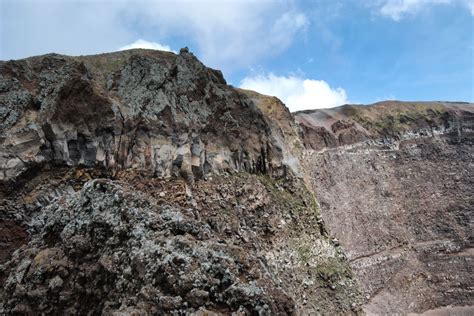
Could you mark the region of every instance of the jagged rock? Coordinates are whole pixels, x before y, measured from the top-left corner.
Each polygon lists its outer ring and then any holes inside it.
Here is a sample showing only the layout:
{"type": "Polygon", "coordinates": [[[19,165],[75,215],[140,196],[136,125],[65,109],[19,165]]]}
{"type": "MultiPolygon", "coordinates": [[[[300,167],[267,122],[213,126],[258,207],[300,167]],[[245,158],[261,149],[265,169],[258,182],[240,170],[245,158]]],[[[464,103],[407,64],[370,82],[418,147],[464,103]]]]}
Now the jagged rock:
{"type": "Polygon", "coordinates": [[[306,148],[319,151],[328,148],[363,143],[369,145],[389,145],[399,140],[404,140],[422,137],[430,137],[442,134],[457,133],[463,129],[469,131],[472,127],[472,105],[464,103],[429,102],[407,103],[391,101],[377,103],[370,106],[345,105],[341,107],[331,109],[299,111],[294,118],[302,130],[302,138],[306,148]]]}
{"type": "Polygon", "coordinates": [[[245,270],[254,265],[255,259],[242,257],[243,249],[234,248],[233,253],[220,246],[217,241],[204,237],[203,232],[210,229],[204,224],[197,222],[179,210],[166,206],[158,206],[115,183],[107,180],[95,180],[87,183],[82,191],[60,200],[45,208],[32,224],[37,236],[28,246],[15,254],[9,265],[14,265],[17,259],[20,263],[5,283],[6,295],[5,310],[14,310],[19,304],[31,311],[47,313],[65,311],[72,308],[78,312],[113,313],[121,307],[125,301],[128,307],[149,306],[148,310],[185,310],[207,305],[212,306],[246,306],[252,310],[261,305],[272,306],[273,311],[281,310],[291,310],[290,299],[282,301],[275,297],[259,278],[246,280],[239,277],[245,270]],[[55,300],[45,301],[45,296],[57,297],[63,285],[69,294],[62,292],[61,307],[56,306],[55,300]],[[147,295],[140,295],[146,286],[147,295]],[[19,284],[27,290],[18,290],[19,284]]]}
{"type": "Polygon", "coordinates": [[[132,168],[145,169],[160,177],[181,176],[191,181],[208,174],[237,171],[258,172],[278,175],[286,171],[296,173],[296,163],[289,166],[284,162],[292,160],[284,149],[285,143],[275,140],[283,138],[280,131],[270,128],[269,122],[246,95],[227,85],[220,71],[207,68],[184,48],[179,55],[165,52],[142,50],[81,57],[71,57],[52,54],[16,61],[0,62],[0,117],[2,121],[0,128],[0,180],[7,181],[27,173],[37,166],[46,164],[98,166],[117,169],[132,168]]]}
{"type": "Polygon", "coordinates": [[[228,86],[219,71],[206,68],[186,47],[177,54],[148,50],[134,50],[91,56],[70,57],[53,54],[0,63],[0,279],[0,314],[209,315],[233,315],[342,314],[366,312],[377,313],[421,312],[450,304],[474,305],[471,292],[472,236],[470,226],[472,214],[473,104],[452,103],[414,103],[384,102],[368,107],[347,105],[336,109],[308,111],[291,114],[279,99],[228,86]]]}
{"type": "MultiPolygon", "coordinates": [[[[39,210],[29,223],[32,240],[16,251],[0,270],[5,276],[2,313],[26,310],[32,313],[102,313],[110,315],[119,315],[133,312],[149,314],[190,314],[204,307],[208,310],[226,314],[238,311],[241,315],[262,314],[292,314],[303,307],[300,297],[294,294],[303,291],[301,278],[312,280],[313,284],[319,283],[313,295],[307,295],[312,305],[304,310],[349,311],[358,299],[357,289],[350,274],[328,280],[316,274],[308,275],[318,264],[332,260],[344,266],[344,257],[319,233],[317,219],[311,216],[315,210],[308,207],[311,198],[301,185],[295,185],[292,199],[278,200],[273,181],[268,178],[242,175],[229,177],[216,183],[207,182],[193,188],[194,208],[188,200],[161,202],[151,194],[159,186],[165,186],[168,192],[175,181],[153,183],[153,179],[130,179],[126,181],[99,179],[87,181],[80,191],[64,194],[39,210]],[[308,242],[303,265],[297,261],[287,265],[282,265],[276,252],[295,252],[295,246],[312,238],[320,244],[314,251],[308,242]],[[306,218],[281,229],[278,236],[267,228],[282,215],[291,208],[295,218],[306,218]],[[352,293],[341,300],[332,302],[328,290],[334,282],[346,281],[347,287],[337,289],[336,293],[352,293]],[[239,238],[238,232],[243,229],[253,236],[253,240],[239,238]],[[229,208],[245,205],[245,211],[233,212],[229,208]],[[135,187],[134,181],[140,181],[145,187],[135,187]],[[289,274],[294,277],[281,283],[289,274]],[[270,216],[258,216],[259,212],[270,216]],[[228,229],[222,227],[229,222],[228,229]]],[[[184,184],[182,188],[184,196],[190,188],[184,184]]],[[[287,191],[277,193],[289,196],[287,191]]]]}

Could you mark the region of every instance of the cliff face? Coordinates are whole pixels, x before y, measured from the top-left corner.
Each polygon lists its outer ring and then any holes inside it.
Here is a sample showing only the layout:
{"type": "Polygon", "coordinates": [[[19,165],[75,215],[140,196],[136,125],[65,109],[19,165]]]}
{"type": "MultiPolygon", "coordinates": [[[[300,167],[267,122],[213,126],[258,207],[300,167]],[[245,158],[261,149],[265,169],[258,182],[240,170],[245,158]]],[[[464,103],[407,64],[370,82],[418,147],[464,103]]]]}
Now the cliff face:
{"type": "Polygon", "coordinates": [[[200,178],[212,172],[237,171],[283,174],[287,166],[281,161],[289,159],[282,154],[283,142],[276,143],[275,139],[285,137],[276,130],[272,130],[263,115],[245,95],[227,85],[220,72],[206,67],[185,49],[178,55],[156,51],[131,51],[93,56],[75,57],[48,55],[17,61],[1,62],[0,71],[2,75],[0,85],[2,108],[0,114],[3,123],[0,132],[0,143],[2,150],[0,161],[0,176],[2,180],[14,179],[29,170],[42,164],[100,166],[113,169],[136,168],[145,169],[159,177],[165,177],[181,175],[190,179],[200,178]]]}
{"type": "Polygon", "coordinates": [[[228,86],[218,71],[207,68],[185,49],[178,55],[158,51],[135,50],[102,55],[79,57],[50,55],[0,63],[0,149],[1,199],[0,314],[126,314],[265,315],[357,312],[360,308],[360,292],[344,254],[334,243],[322,223],[317,202],[301,180],[298,157],[303,149],[296,124],[288,110],[279,100],[228,86]]]}
{"type": "Polygon", "coordinates": [[[449,305],[474,305],[472,291],[473,138],[474,112],[472,104],[387,102],[369,106],[344,106],[336,109],[299,112],[292,115],[279,99],[228,86],[220,72],[203,66],[186,48],[178,54],[146,50],[135,50],[91,56],[72,57],[53,54],[0,63],[0,291],[0,314],[54,314],[227,315],[344,314],[364,311],[377,313],[420,312],[449,305]]]}
{"type": "Polygon", "coordinates": [[[473,305],[472,286],[473,282],[472,263],[474,259],[472,227],[474,204],[474,164],[473,136],[474,110],[473,104],[385,102],[366,107],[346,106],[334,109],[300,112],[295,115],[304,132],[303,138],[307,149],[303,164],[321,206],[322,217],[344,249],[361,285],[365,300],[364,310],[373,313],[421,312],[447,305],[473,305]]]}

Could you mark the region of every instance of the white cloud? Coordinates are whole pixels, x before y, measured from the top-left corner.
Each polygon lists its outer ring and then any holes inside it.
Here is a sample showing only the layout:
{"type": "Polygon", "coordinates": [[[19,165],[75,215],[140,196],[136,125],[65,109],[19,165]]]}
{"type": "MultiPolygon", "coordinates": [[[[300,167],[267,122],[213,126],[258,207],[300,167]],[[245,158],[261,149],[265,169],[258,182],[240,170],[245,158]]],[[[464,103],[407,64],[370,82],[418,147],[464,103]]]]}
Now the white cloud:
{"type": "Polygon", "coordinates": [[[47,0],[40,1],[22,0],[8,1],[0,0],[0,59],[14,59],[53,52],[72,55],[91,54],[112,51],[124,43],[131,42],[136,38],[134,32],[124,24],[119,12],[126,9],[126,4],[120,2],[108,3],[97,1],[69,1],[47,0]]]}
{"type": "Polygon", "coordinates": [[[474,17],[474,0],[464,0],[462,1],[466,7],[470,10],[472,16],[473,15],[474,17]]]}
{"type": "Polygon", "coordinates": [[[385,4],[380,8],[380,14],[384,16],[389,17],[396,21],[400,20],[404,16],[407,14],[415,14],[425,6],[437,4],[445,4],[450,2],[450,0],[387,0],[385,4]]]}
{"type": "Polygon", "coordinates": [[[198,56],[208,65],[218,68],[231,69],[250,65],[256,61],[276,55],[289,47],[297,35],[306,28],[309,23],[306,15],[292,7],[292,1],[275,2],[271,1],[239,1],[235,0],[219,1],[177,1],[170,5],[160,1],[140,1],[131,8],[131,14],[138,20],[140,24],[162,36],[181,36],[193,40],[188,45],[190,49],[198,52],[198,56]]]}
{"type": "Polygon", "coordinates": [[[398,21],[405,17],[409,15],[415,15],[420,12],[434,5],[449,4],[454,4],[461,5],[469,9],[472,15],[474,15],[474,0],[381,0],[369,2],[370,5],[376,7],[379,14],[383,16],[388,17],[396,21],[398,21]]]}
{"type": "Polygon", "coordinates": [[[327,108],[338,106],[348,103],[347,95],[344,89],[340,88],[331,88],[327,82],[320,80],[305,79],[301,77],[292,75],[288,76],[278,76],[271,73],[270,74],[258,75],[254,77],[247,77],[241,80],[240,88],[253,90],[263,94],[276,96],[284,102],[292,112],[306,109],[327,108]]]}
{"type": "Polygon", "coordinates": [[[165,51],[176,53],[176,51],[172,50],[170,46],[161,44],[156,42],[152,42],[141,39],[138,39],[138,40],[131,44],[124,46],[120,47],[119,50],[123,50],[134,49],[138,48],[149,49],[165,51]]]}
{"type": "Polygon", "coordinates": [[[114,50],[139,38],[152,42],[173,44],[178,40],[180,45],[189,47],[205,64],[228,72],[252,65],[264,58],[270,58],[287,49],[309,24],[307,16],[297,8],[297,3],[292,0],[268,1],[242,0],[202,0],[198,1],[180,0],[44,0],[40,1],[24,0],[7,1],[1,0],[0,23],[0,59],[18,58],[53,52],[75,55],[99,53],[114,50]]]}

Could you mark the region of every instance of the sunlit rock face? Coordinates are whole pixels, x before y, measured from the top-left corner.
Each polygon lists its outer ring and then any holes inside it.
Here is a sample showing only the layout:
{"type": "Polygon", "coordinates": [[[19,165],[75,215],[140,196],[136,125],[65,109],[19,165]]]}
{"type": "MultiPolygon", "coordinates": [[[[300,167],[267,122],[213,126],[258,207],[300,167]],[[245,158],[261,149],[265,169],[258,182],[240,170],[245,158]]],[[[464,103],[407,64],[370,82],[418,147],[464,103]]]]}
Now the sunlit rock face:
{"type": "Polygon", "coordinates": [[[317,200],[305,185],[299,158],[303,149],[298,127],[289,111],[278,99],[228,86],[219,71],[206,68],[184,48],[178,55],[159,51],[137,50],[93,56],[75,57],[49,55],[0,63],[0,175],[0,245],[0,314],[209,315],[292,315],[325,313],[334,314],[356,313],[360,311],[360,290],[345,255],[328,234],[320,215],[317,200]]]}
{"type": "Polygon", "coordinates": [[[473,151],[473,104],[384,102],[369,106],[348,105],[333,109],[291,113],[279,99],[227,85],[221,73],[203,65],[185,48],[178,54],[149,50],[134,50],[91,56],[72,57],[53,54],[0,63],[0,314],[209,315],[295,315],[373,313],[380,314],[455,310],[469,311],[474,304],[472,292],[473,151]]]}
{"type": "Polygon", "coordinates": [[[148,170],[157,177],[183,176],[190,179],[199,178],[214,172],[233,171],[243,171],[282,175],[286,172],[296,172],[297,167],[291,165],[292,170],[286,170],[288,166],[284,164],[284,142],[276,142],[283,135],[277,130],[271,130],[269,123],[248,97],[227,85],[220,71],[207,68],[185,49],[179,55],[158,51],[137,50],[109,54],[80,57],[70,57],[53,54],[16,61],[0,62],[1,113],[2,123],[0,131],[2,155],[0,159],[0,177],[4,180],[12,179],[34,167],[43,164],[102,166],[106,168],[123,169],[131,168],[148,170]]]}
{"type": "Polygon", "coordinates": [[[332,234],[337,238],[344,249],[361,285],[365,300],[364,311],[375,314],[421,312],[449,305],[459,306],[474,305],[472,291],[473,278],[472,265],[474,260],[472,226],[474,210],[474,149],[474,108],[473,104],[386,102],[367,107],[347,106],[335,109],[300,112],[295,116],[304,131],[303,139],[306,149],[303,165],[321,205],[321,213],[332,234]]]}

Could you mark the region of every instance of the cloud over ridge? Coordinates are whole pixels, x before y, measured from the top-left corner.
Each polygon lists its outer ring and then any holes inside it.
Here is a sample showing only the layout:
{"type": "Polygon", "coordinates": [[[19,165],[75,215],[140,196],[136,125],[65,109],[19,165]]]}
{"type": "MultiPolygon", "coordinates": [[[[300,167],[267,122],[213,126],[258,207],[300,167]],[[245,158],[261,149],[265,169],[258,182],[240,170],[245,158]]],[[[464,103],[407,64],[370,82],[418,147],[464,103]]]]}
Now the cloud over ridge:
{"type": "MultiPolygon", "coordinates": [[[[117,49],[127,43],[131,45],[149,45],[136,39],[147,39],[167,48],[163,43],[177,38],[184,39],[183,46],[188,46],[207,64],[215,68],[226,69],[246,67],[262,58],[277,55],[286,49],[295,41],[295,37],[309,25],[309,18],[297,8],[293,1],[249,1],[245,0],[201,1],[137,0],[93,1],[87,0],[65,1],[52,0],[42,1],[17,0],[2,2],[2,26],[0,35],[3,39],[0,48],[0,58],[19,58],[51,52],[70,54],[92,54],[117,49]],[[17,16],[22,16],[20,28],[17,16]],[[49,10],[43,10],[46,2],[49,10]],[[37,12],[43,12],[40,19],[37,12]]],[[[145,46],[151,48],[160,46],[145,46]]]]}
{"type": "Polygon", "coordinates": [[[156,42],[152,42],[141,39],[138,39],[138,40],[128,45],[123,46],[118,49],[119,51],[124,50],[140,48],[145,49],[151,49],[171,52],[176,53],[176,51],[172,50],[170,46],[161,44],[156,42]]]}
{"type": "Polygon", "coordinates": [[[325,108],[329,108],[349,103],[345,90],[341,88],[331,88],[328,83],[323,80],[306,79],[301,77],[292,75],[288,76],[278,76],[272,73],[250,77],[246,77],[241,81],[240,86],[242,88],[256,91],[260,93],[275,96],[281,99],[292,112],[308,109],[325,108]]]}
{"type": "Polygon", "coordinates": [[[309,20],[305,14],[292,7],[289,2],[255,1],[240,1],[229,0],[225,1],[197,1],[177,1],[170,5],[164,5],[162,1],[139,1],[138,4],[148,3],[145,10],[139,5],[135,7],[128,13],[138,19],[140,24],[157,31],[164,37],[172,35],[192,38],[195,45],[203,62],[217,68],[234,68],[247,66],[263,57],[273,56],[287,49],[298,34],[303,31],[309,24],[309,20]]]}

